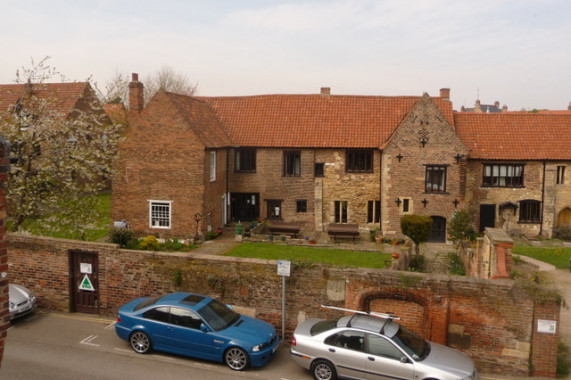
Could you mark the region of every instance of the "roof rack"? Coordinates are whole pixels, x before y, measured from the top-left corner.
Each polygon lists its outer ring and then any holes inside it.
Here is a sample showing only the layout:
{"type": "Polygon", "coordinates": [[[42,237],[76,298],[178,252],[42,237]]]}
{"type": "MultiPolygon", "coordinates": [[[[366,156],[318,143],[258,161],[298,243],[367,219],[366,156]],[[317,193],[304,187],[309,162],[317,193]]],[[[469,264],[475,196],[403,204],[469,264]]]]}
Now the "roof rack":
{"type": "Polygon", "coordinates": [[[365,315],[373,316],[386,319],[395,320],[400,320],[401,318],[397,316],[390,314],[374,312],[369,311],[369,312],[362,311],[349,309],[338,307],[325,305],[321,305],[321,308],[335,310],[348,312],[365,315]]]}

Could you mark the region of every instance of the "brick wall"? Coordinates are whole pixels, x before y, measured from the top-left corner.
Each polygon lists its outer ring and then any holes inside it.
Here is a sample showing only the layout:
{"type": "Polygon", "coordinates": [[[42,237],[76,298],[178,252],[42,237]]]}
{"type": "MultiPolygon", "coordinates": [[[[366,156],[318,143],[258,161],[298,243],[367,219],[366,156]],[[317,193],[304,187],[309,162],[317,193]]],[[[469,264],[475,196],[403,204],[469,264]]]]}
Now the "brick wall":
{"type": "MultiPolygon", "coordinates": [[[[471,278],[435,276],[395,271],[337,268],[315,265],[298,265],[294,263],[291,276],[286,279],[287,299],[286,332],[290,335],[301,317],[338,317],[338,312],[320,309],[319,305],[326,304],[363,310],[388,311],[402,315],[402,324],[436,342],[450,345],[463,351],[473,358],[482,372],[527,376],[530,372],[529,363],[531,352],[533,369],[551,376],[555,368],[550,367],[548,355],[556,349],[556,340],[551,336],[534,334],[535,313],[558,323],[559,317],[559,304],[550,302],[538,306],[525,288],[509,280],[490,281],[471,278]]],[[[113,315],[121,304],[135,297],[152,295],[179,290],[212,295],[225,302],[250,309],[253,315],[271,322],[279,329],[281,325],[281,279],[277,274],[276,261],[232,258],[194,253],[167,253],[118,250],[115,245],[80,242],[10,234],[8,238],[8,256],[12,279],[36,291],[41,307],[64,311],[69,311],[69,250],[78,249],[99,252],[100,314],[113,315]],[[183,280],[178,288],[173,279],[178,273],[183,280]]]]}

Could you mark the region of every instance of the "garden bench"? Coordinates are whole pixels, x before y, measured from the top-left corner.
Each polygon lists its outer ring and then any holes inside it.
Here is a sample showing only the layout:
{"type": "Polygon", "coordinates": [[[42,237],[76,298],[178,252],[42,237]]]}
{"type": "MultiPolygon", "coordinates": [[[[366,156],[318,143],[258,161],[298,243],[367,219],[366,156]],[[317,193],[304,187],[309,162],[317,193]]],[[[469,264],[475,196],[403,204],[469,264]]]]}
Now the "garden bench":
{"type": "Polygon", "coordinates": [[[360,236],[358,224],[342,223],[332,223],[328,225],[327,232],[330,237],[335,241],[338,237],[345,238],[352,238],[354,242],[358,236],[360,236]]]}
{"type": "Polygon", "coordinates": [[[300,223],[280,221],[271,221],[268,227],[269,232],[274,235],[286,235],[294,237],[298,237],[300,233],[301,229],[301,225],[300,223]]]}

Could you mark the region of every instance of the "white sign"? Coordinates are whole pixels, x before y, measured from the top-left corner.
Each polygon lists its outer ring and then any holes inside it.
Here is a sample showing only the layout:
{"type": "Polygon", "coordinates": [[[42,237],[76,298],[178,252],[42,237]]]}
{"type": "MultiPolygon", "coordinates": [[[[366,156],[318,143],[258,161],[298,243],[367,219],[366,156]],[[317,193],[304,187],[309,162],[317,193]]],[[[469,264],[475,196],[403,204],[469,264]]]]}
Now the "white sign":
{"type": "Polygon", "coordinates": [[[92,264],[88,263],[80,263],[80,273],[87,274],[91,274],[92,272],[92,264]]]}
{"type": "Polygon", "coordinates": [[[279,260],[278,263],[277,271],[278,275],[283,276],[290,276],[291,264],[291,262],[286,260],[279,260]]]}
{"type": "Polygon", "coordinates": [[[537,331],[541,333],[545,333],[554,334],[556,333],[556,321],[538,319],[538,324],[537,331]]]}
{"type": "Polygon", "coordinates": [[[94,291],[96,291],[95,290],[87,274],[86,274],[81,282],[79,286],[79,290],[94,291]]]}

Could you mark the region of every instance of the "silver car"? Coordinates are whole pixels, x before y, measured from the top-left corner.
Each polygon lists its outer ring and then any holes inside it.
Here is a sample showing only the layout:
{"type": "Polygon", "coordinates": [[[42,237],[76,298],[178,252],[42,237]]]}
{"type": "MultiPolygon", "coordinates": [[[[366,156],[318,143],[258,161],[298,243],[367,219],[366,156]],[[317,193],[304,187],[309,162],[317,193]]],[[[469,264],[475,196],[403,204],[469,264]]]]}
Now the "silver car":
{"type": "Polygon", "coordinates": [[[23,286],[15,284],[9,283],[9,311],[11,320],[31,313],[35,311],[37,306],[36,296],[29,290],[23,286]]]}
{"type": "Polygon", "coordinates": [[[309,370],[316,380],[333,380],[338,377],[353,379],[409,379],[420,380],[427,379],[450,380],[478,380],[479,375],[472,361],[465,355],[451,348],[423,340],[390,318],[382,318],[362,313],[342,317],[334,320],[310,319],[302,323],[295,329],[290,354],[295,363],[309,370]]]}

